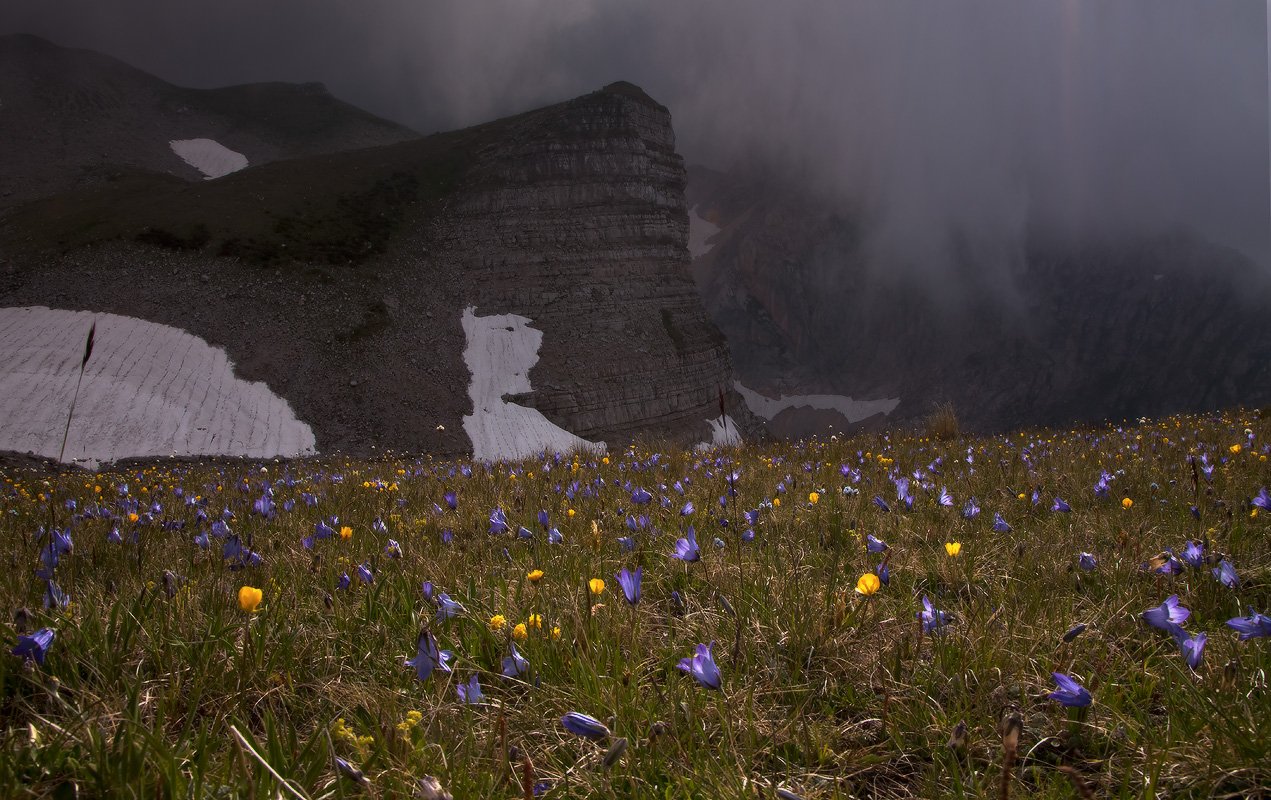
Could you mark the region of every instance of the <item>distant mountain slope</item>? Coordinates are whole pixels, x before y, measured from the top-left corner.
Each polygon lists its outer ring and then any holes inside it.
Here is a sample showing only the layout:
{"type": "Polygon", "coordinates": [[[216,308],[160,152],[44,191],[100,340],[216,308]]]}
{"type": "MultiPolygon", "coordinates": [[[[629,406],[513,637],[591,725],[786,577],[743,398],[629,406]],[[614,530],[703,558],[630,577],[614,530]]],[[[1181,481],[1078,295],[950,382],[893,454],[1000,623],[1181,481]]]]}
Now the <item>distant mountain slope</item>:
{"type": "Polygon", "coordinates": [[[192,181],[204,177],[170,148],[171,140],[210,139],[242,155],[253,165],[282,159],[382,145],[417,137],[417,133],[335,99],[319,84],[266,83],[205,90],[180,88],[107,56],[89,51],[63,48],[31,35],[0,36],[0,159],[0,208],[110,178],[121,167],[169,174],[192,181]]]}
{"type": "MultiPolygon", "coordinates": [[[[1114,419],[1271,402],[1271,282],[1265,272],[1237,252],[1180,232],[1128,236],[1116,241],[1061,242],[1035,234],[1010,275],[990,278],[970,253],[955,254],[957,274],[950,280],[924,283],[884,273],[869,262],[861,217],[777,182],[693,168],[689,170],[688,205],[713,233],[694,263],[694,274],[710,315],[725,334],[742,384],[767,396],[828,393],[866,400],[900,397],[890,421],[918,420],[940,402],[951,401],[964,423],[983,431],[1085,420],[1114,419]]],[[[821,430],[831,419],[822,410],[808,419],[821,430]]]]}
{"type": "MultiPolygon", "coordinates": [[[[583,439],[618,446],[635,438],[686,443],[709,440],[723,390],[729,415],[750,432],[753,421],[730,390],[733,377],[724,338],[706,316],[689,271],[683,161],[677,153],[669,112],[636,87],[619,83],[570,101],[468,129],[357,151],[288,159],[247,168],[213,181],[191,181],[150,171],[117,169],[111,179],[11,208],[0,221],[0,305],[111,312],[181,328],[226,351],[240,378],[266,382],[315,433],[318,451],[368,452],[374,448],[453,453],[473,450],[463,424],[474,412],[463,317],[517,316],[517,326],[543,333],[528,373],[506,383],[531,389],[489,400],[534,408],[554,426],[583,439]]],[[[490,348],[524,345],[511,324],[490,348]]],[[[509,363],[492,351],[489,363],[509,363]]]]}

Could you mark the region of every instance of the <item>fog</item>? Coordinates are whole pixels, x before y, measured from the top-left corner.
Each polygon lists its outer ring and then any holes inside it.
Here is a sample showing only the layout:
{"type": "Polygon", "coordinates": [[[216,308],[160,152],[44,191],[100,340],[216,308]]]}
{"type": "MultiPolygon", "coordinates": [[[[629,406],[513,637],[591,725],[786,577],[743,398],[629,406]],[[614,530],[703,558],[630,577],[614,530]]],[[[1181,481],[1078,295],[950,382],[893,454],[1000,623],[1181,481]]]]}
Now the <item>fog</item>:
{"type": "Polygon", "coordinates": [[[865,213],[877,263],[939,277],[956,236],[988,271],[1010,269],[1030,228],[1075,238],[1189,228],[1271,266],[1271,206],[1269,202],[1267,4],[1262,0],[881,0],[849,3],[706,0],[690,3],[519,0],[505,3],[436,3],[417,0],[226,0],[196,3],[177,0],[6,0],[0,12],[0,32],[34,32],[62,45],[98,49],[177,84],[205,87],[264,80],[323,81],[338,97],[426,132],[459,127],[574,96],[620,79],[638,83],[673,112],[680,149],[688,161],[728,169],[761,167],[865,213]]]}

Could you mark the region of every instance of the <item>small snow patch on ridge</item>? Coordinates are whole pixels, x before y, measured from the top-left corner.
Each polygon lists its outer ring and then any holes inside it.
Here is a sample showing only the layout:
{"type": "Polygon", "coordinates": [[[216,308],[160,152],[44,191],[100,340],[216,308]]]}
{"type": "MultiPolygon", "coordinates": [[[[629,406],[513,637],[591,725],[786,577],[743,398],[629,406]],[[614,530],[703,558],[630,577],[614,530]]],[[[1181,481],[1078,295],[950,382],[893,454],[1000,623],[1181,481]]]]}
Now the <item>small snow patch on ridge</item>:
{"type": "Polygon", "coordinates": [[[214,140],[203,138],[184,140],[171,140],[169,145],[173,152],[191,166],[197,169],[205,175],[205,179],[215,179],[248,167],[248,159],[242,154],[227,148],[214,140]]]}
{"type": "Polygon", "coordinates": [[[464,359],[472,376],[469,391],[474,413],[463,418],[464,428],[472,443],[475,458],[482,461],[521,460],[549,451],[563,453],[574,451],[605,452],[606,444],[589,442],[555,425],[537,410],[504,401],[504,395],[530,392],[532,388],[528,376],[530,370],[538,360],[538,352],[543,336],[541,331],[529,327],[530,319],[514,314],[476,316],[474,306],[463,311],[462,324],[466,339],[464,359]]]}
{"type": "Polygon", "coordinates": [[[94,349],[85,369],[67,441],[65,460],[92,465],[121,458],[178,455],[225,455],[258,458],[314,454],[315,438],[309,426],[297,420],[286,401],[275,395],[266,384],[238,379],[225,352],[178,328],[125,316],[34,307],[0,308],[0,428],[0,449],[54,458],[58,457],[90,325],[96,324],[94,349]]]}

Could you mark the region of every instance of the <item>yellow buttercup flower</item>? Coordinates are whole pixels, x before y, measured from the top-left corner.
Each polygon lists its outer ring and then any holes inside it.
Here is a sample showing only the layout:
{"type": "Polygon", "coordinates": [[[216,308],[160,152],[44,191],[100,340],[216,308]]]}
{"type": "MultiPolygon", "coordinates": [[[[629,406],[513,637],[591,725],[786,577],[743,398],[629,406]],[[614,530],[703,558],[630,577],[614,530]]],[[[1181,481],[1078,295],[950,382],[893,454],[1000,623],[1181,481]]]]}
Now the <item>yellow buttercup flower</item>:
{"type": "Polygon", "coordinates": [[[241,609],[247,612],[255,612],[263,599],[263,594],[262,590],[251,586],[243,585],[238,592],[238,602],[241,609]]]}
{"type": "Polygon", "coordinates": [[[1229,446],[1229,452],[1233,454],[1233,455],[1238,454],[1242,451],[1242,446],[1238,443],[1229,446]]]}
{"type": "Polygon", "coordinates": [[[779,497],[775,497],[772,502],[774,507],[775,508],[780,507],[781,503],[781,501],[779,497]]]}
{"type": "Polygon", "coordinates": [[[346,540],[350,539],[353,533],[352,528],[348,526],[343,526],[340,530],[340,535],[341,539],[346,540]]]}
{"type": "Polygon", "coordinates": [[[551,633],[551,638],[555,641],[560,640],[561,636],[561,629],[559,625],[557,625],[552,628],[551,633]]]}
{"type": "Polygon", "coordinates": [[[955,557],[959,555],[963,545],[959,542],[946,542],[944,546],[948,556],[955,557]]]}
{"type": "Polygon", "coordinates": [[[536,613],[530,615],[527,620],[527,626],[536,630],[541,630],[542,624],[542,620],[541,615],[536,613]]]}
{"type": "Polygon", "coordinates": [[[1026,497],[1025,493],[1021,492],[1017,495],[1017,499],[1022,500],[1026,499],[1026,497]]]}
{"type": "Polygon", "coordinates": [[[506,624],[506,620],[504,616],[500,614],[495,614],[489,618],[489,625],[493,631],[498,632],[504,628],[506,624]]]}
{"type": "Polygon", "coordinates": [[[524,641],[528,636],[528,631],[526,625],[523,623],[519,623],[513,628],[512,637],[518,641],[524,641]]]}
{"type": "Polygon", "coordinates": [[[602,463],[606,465],[610,464],[610,459],[606,456],[602,458],[602,463]]]}
{"type": "Polygon", "coordinates": [[[532,583],[538,583],[544,576],[544,571],[540,569],[535,569],[528,572],[526,578],[532,583]]]}
{"type": "Polygon", "coordinates": [[[576,513],[574,509],[570,508],[569,508],[566,513],[569,518],[573,518],[574,517],[576,513]]]}
{"type": "Polygon", "coordinates": [[[860,594],[867,596],[871,595],[878,591],[881,586],[881,582],[878,576],[873,573],[866,573],[861,575],[857,582],[855,591],[860,594]]]}
{"type": "Polygon", "coordinates": [[[1122,507],[1126,509],[1130,509],[1134,504],[1132,499],[1126,496],[1121,502],[1122,507]]]}
{"type": "Polygon", "coordinates": [[[602,579],[596,578],[592,578],[589,582],[589,589],[593,595],[600,595],[605,590],[605,583],[602,579]]]}
{"type": "Polygon", "coordinates": [[[809,502],[814,505],[818,503],[820,496],[818,492],[814,491],[809,493],[808,498],[809,502]]]}

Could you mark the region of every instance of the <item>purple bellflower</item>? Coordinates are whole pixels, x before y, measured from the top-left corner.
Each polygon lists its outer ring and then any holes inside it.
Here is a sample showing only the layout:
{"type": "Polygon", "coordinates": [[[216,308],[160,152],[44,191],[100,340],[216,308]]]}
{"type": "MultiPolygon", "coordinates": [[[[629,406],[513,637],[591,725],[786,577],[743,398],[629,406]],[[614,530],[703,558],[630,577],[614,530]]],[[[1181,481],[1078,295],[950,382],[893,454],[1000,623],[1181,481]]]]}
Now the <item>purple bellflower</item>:
{"type": "Polygon", "coordinates": [[[705,688],[716,690],[720,689],[722,682],[722,676],[713,659],[712,650],[714,642],[709,645],[697,644],[695,655],[683,659],[677,664],[678,669],[691,675],[705,688]]]}
{"type": "Polygon", "coordinates": [[[1088,707],[1092,702],[1092,698],[1088,690],[1067,675],[1058,672],[1052,674],[1053,678],[1059,688],[1047,696],[1066,707],[1088,707]]]}
{"type": "Polygon", "coordinates": [[[1191,613],[1189,609],[1180,605],[1178,595],[1170,595],[1160,606],[1145,611],[1140,615],[1149,625],[1168,632],[1173,631],[1171,626],[1180,625],[1188,619],[1191,613]]]}
{"type": "Polygon", "coordinates": [[[639,604],[641,592],[642,567],[638,566],[633,573],[624,567],[616,576],[618,582],[628,603],[634,605],[639,604]]]}

